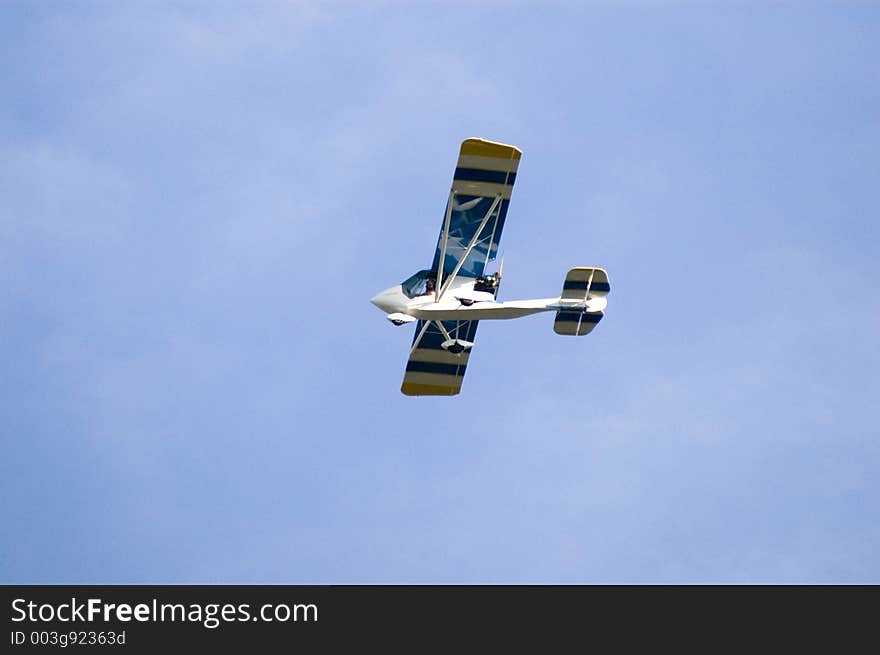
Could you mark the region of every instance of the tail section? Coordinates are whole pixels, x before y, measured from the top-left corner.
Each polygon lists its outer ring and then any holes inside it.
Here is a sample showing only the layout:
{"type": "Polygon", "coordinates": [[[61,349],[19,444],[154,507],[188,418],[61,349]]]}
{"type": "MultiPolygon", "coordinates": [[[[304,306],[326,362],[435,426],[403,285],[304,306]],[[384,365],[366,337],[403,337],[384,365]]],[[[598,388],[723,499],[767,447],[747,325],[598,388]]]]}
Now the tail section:
{"type": "Polygon", "coordinates": [[[562,300],[574,300],[583,301],[592,297],[602,297],[610,293],[610,285],[606,270],[600,268],[578,267],[570,270],[566,276],[561,296],[562,300]]]}
{"type": "Polygon", "coordinates": [[[603,310],[607,304],[605,297],[610,291],[610,285],[606,270],[600,268],[578,267],[570,270],[566,276],[560,300],[561,309],[557,311],[553,329],[557,334],[582,336],[591,332],[604,315],[603,310]]]}

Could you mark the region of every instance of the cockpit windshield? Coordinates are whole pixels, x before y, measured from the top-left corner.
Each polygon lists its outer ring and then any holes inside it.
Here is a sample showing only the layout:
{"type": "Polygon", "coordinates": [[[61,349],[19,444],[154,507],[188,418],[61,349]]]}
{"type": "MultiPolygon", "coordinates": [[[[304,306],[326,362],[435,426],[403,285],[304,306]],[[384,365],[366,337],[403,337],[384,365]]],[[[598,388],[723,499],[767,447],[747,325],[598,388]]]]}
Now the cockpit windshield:
{"type": "Polygon", "coordinates": [[[420,295],[424,295],[433,291],[434,281],[436,276],[434,272],[430,270],[421,270],[411,276],[401,283],[403,293],[409,298],[413,298],[420,295]]]}

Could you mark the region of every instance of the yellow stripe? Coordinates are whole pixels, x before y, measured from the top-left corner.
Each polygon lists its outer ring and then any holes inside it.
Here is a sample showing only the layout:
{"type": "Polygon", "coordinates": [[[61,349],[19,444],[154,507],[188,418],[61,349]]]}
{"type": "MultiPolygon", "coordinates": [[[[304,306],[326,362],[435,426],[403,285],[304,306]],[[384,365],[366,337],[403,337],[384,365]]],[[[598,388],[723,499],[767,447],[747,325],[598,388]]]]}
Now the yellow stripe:
{"type": "Polygon", "coordinates": [[[459,393],[459,389],[432,385],[408,383],[404,382],[401,388],[403,394],[411,396],[418,396],[455,395],[459,393]]]}
{"type": "Polygon", "coordinates": [[[409,361],[439,363],[458,365],[466,365],[470,354],[466,352],[459,355],[442,350],[423,348],[417,348],[411,355],[409,361]]]}
{"type": "Polygon", "coordinates": [[[508,159],[520,159],[522,154],[520,150],[514,146],[510,145],[493,142],[477,138],[470,138],[463,141],[461,146],[460,155],[470,156],[470,155],[508,159]]]}
{"type": "Polygon", "coordinates": [[[441,373],[433,373],[418,371],[407,371],[404,378],[405,383],[425,384],[439,386],[455,388],[460,388],[463,376],[450,375],[441,373]]]}

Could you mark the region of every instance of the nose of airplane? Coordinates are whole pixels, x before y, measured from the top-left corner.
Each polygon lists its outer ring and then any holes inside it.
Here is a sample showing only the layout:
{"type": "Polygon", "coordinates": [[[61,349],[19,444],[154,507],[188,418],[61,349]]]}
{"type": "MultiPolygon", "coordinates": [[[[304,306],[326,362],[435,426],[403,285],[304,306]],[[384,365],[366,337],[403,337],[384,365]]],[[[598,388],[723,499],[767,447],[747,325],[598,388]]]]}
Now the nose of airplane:
{"type": "Polygon", "coordinates": [[[391,303],[392,299],[392,290],[388,289],[381,292],[372,297],[370,301],[371,303],[381,310],[387,313],[393,312],[394,308],[391,303]]]}
{"type": "Polygon", "coordinates": [[[392,287],[392,288],[381,291],[371,298],[370,297],[370,302],[387,314],[398,311],[396,302],[397,298],[396,288],[392,287]]]}

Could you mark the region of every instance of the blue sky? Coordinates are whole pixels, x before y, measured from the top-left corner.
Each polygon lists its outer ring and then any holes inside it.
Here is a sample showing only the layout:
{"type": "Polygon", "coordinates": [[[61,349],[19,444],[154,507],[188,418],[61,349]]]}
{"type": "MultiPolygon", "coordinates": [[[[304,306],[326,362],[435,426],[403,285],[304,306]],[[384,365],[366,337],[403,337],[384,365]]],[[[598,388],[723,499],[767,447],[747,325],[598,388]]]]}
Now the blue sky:
{"type": "Polygon", "coordinates": [[[880,198],[880,11],[869,3],[261,3],[4,3],[0,9],[0,393],[0,583],[383,583],[880,582],[878,402],[880,311],[877,210],[880,198]],[[554,295],[571,265],[603,265],[613,281],[606,319],[589,337],[557,337],[549,315],[482,325],[460,397],[413,399],[398,393],[412,329],[392,327],[368,298],[430,263],[460,141],[472,135],[517,144],[524,153],[502,243],[506,257],[501,299],[554,295]]]}

